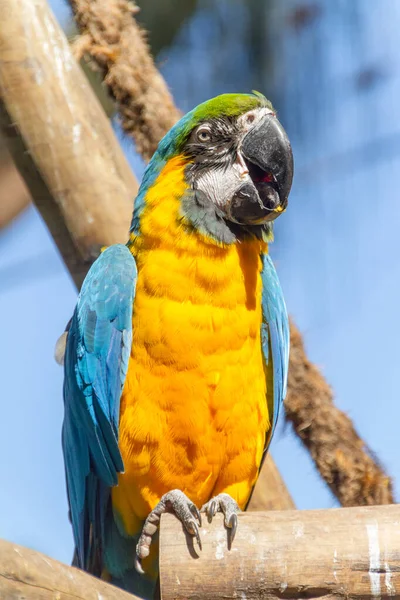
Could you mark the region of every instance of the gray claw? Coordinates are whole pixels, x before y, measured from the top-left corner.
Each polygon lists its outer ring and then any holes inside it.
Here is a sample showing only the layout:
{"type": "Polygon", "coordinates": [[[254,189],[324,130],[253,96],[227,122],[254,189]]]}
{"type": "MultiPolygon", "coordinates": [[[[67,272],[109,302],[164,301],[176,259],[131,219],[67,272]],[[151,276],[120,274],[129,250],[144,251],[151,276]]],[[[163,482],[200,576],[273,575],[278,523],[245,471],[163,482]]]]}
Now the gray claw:
{"type": "MultiPolygon", "coordinates": [[[[199,510],[195,504],[192,504],[189,508],[193,515],[195,516],[199,523],[199,526],[202,527],[202,521],[201,514],[199,510]]],[[[199,545],[201,546],[200,543],[199,545]]]]}
{"type": "Polygon", "coordinates": [[[232,514],[229,519],[228,526],[230,529],[229,542],[229,546],[230,548],[234,540],[236,534],[238,522],[238,519],[236,514],[232,514]]]}
{"type": "Polygon", "coordinates": [[[216,513],[218,508],[218,504],[215,499],[212,499],[206,504],[202,508],[205,512],[208,518],[209,522],[211,522],[216,513]]]}
{"type": "Polygon", "coordinates": [[[232,497],[225,493],[221,493],[213,498],[202,507],[201,511],[206,513],[210,522],[211,522],[218,510],[224,513],[224,522],[225,526],[228,530],[228,547],[230,548],[234,540],[236,534],[238,523],[237,513],[241,511],[236,501],[232,497]]]}
{"type": "Polygon", "coordinates": [[[140,559],[137,554],[134,559],[134,565],[135,569],[140,575],[144,575],[145,572],[144,571],[141,563],[141,559],[140,559]]]}
{"type": "MultiPolygon", "coordinates": [[[[188,523],[191,527],[191,531],[188,532],[195,536],[200,550],[202,550],[202,545],[199,530],[197,523],[193,520],[188,523]]],[[[201,522],[200,525],[201,527],[201,522]]]]}

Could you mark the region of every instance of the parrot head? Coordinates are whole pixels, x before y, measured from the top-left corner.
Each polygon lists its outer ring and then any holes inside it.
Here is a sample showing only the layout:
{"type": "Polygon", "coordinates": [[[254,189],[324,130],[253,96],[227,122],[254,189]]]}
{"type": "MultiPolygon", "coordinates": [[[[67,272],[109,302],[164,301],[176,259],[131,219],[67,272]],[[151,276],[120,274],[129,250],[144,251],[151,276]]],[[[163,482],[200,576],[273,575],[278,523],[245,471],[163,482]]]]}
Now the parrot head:
{"type": "Polygon", "coordinates": [[[224,94],[200,104],[176,123],[161,141],[147,169],[138,198],[140,211],[140,197],[153,182],[167,162],[179,155],[185,162],[185,176],[188,188],[181,200],[182,213],[196,228],[223,243],[230,243],[250,233],[260,236],[271,234],[271,222],[285,210],[292,182],[293,172],[293,157],[290,142],[269,101],[261,94],[255,92],[251,94],[224,94]]]}

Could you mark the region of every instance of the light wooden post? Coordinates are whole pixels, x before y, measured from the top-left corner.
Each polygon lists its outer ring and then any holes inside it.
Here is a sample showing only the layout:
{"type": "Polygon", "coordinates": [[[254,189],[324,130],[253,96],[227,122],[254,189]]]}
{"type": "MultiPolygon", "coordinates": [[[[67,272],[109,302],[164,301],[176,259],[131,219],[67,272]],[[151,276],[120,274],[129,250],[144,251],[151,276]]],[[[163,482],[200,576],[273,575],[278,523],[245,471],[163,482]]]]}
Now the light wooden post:
{"type": "Polygon", "coordinates": [[[293,500],[272,457],[268,454],[266,457],[258,478],[254,491],[252,495],[247,510],[252,511],[281,510],[288,510],[295,509],[295,505],[293,500]]]}
{"type": "Polygon", "coordinates": [[[311,511],[281,511],[244,513],[239,516],[238,528],[232,548],[227,549],[227,534],[221,514],[217,515],[212,524],[205,523],[200,532],[203,548],[200,552],[191,537],[183,533],[181,524],[171,515],[162,516],[160,542],[160,575],[162,600],[216,600],[220,599],[267,600],[306,598],[381,600],[400,598],[400,505],[351,508],[311,511]]]}
{"type": "Polygon", "coordinates": [[[127,593],[96,578],[91,576],[76,568],[67,566],[42,554],[6,541],[0,540],[0,600],[122,600],[139,600],[136,596],[127,593]]]}
{"type": "Polygon", "coordinates": [[[107,118],[81,70],[72,55],[66,38],[53,16],[45,0],[0,0],[0,125],[14,159],[75,281],[79,287],[92,261],[98,254],[101,246],[126,241],[137,184],[107,118]]]}

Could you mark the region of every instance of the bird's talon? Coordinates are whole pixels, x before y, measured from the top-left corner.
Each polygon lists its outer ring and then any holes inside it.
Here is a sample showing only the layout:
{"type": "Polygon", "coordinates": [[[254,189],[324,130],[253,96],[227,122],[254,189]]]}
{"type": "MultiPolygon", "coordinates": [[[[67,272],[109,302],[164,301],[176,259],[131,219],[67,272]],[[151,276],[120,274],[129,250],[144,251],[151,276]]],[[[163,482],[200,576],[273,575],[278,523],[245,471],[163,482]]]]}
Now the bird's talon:
{"type": "Polygon", "coordinates": [[[202,519],[201,514],[199,510],[195,504],[192,504],[189,508],[193,515],[195,516],[199,523],[199,526],[202,527],[202,519]]]}
{"type": "Polygon", "coordinates": [[[202,507],[201,511],[206,513],[206,514],[210,523],[218,510],[224,513],[224,522],[225,526],[228,530],[228,547],[230,548],[234,540],[236,534],[238,522],[237,515],[240,509],[236,501],[232,497],[225,493],[221,493],[213,498],[202,507]]]}
{"type": "Polygon", "coordinates": [[[217,502],[213,499],[207,503],[202,507],[201,511],[205,513],[209,521],[210,522],[211,522],[217,511],[218,505],[217,507],[217,502]]]}
{"type": "Polygon", "coordinates": [[[141,560],[138,555],[136,555],[134,561],[134,565],[135,569],[140,575],[144,575],[145,572],[144,571],[141,562],[141,560]]]}
{"type": "Polygon", "coordinates": [[[228,526],[230,528],[229,545],[230,546],[231,546],[233,542],[236,535],[237,528],[238,522],[237,513],[236,515],[235,513],[231,515],[229,519],[228,526]]]}
{"type": "Polygon", "coordinates": [[[196,539],[200,550],[202,550],[202,545],[199,530],[197,523],[194,521],[190,521],[188,525],[191,526],[191,531],[188,532],[195,536],[196,539]]]}
{"type": "Polygon", "coordinates": [[[149,514],[143,526],[141,534],[136,548],[135,567],[138,573],[143,574],[144,570],[141,564],[141,560],[149,555],[152,539],[158,528],[161,515],[167,512],[173,512],[185,528],[191,535],[195,536],[200,550],[202,549],[199,528],[195,519],[197,519],[201,528],[201,516],[199,510],[191,500],[180,490],[173,490],[163,495],[160,501],[154,509],[149,514]]]}

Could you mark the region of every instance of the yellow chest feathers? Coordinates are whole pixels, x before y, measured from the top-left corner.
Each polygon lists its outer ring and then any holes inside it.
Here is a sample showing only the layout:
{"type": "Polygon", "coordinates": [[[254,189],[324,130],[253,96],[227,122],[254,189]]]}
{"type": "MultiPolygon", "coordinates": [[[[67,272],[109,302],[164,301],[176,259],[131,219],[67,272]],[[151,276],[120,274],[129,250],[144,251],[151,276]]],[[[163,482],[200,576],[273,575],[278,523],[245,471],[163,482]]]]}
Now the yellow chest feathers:
{"type": "Polygon", "coordinates": [[[266,395],[266,378],[261,346],[261,253],[266,249],[263,243],[255,240],[222,247],[189,228],[180,215],[180,199],[186,187],[183,176],[184,165],[177,159],[166,166],[159,181],[148,192],[141,220],[141,234],[131,239],[131,250],[137,262],[138,276],[133,311],[133,338],[130,364],[121,400],[120,421],[120,446],[125,466],[118,493],[122,498],[124,485],[139,490],[137,501],[143,516],[164,492],[179,486],[201,505],[214,488],[221,472],[229,473],[224,465],[232,464],[232,481],[240,477],[247,482],[238,492],[241,505],[246,501],[256,476],[269,423],[266,395]]]}
{"type": "Polygon", "coordinates": [[[149,190],[141,220],[141,235],[132,241],[131,249],[137,262],[138,277],[133,316],[133,353],[136,360],[152,370],[164,372],[164,367],[172,367],[179,371],[201,368],[204,375],[219,378],[214,369],[224,366],[225,361],[238,364],[248,361],[257,347],[260,353],[261,295],[261,253],[267,248],[264,243],[254,240],[222,247],[187,227],[180,214],[180,198],[185,191],[184,165],[178,157],[168,163],[155,185],[149,190]]]}

